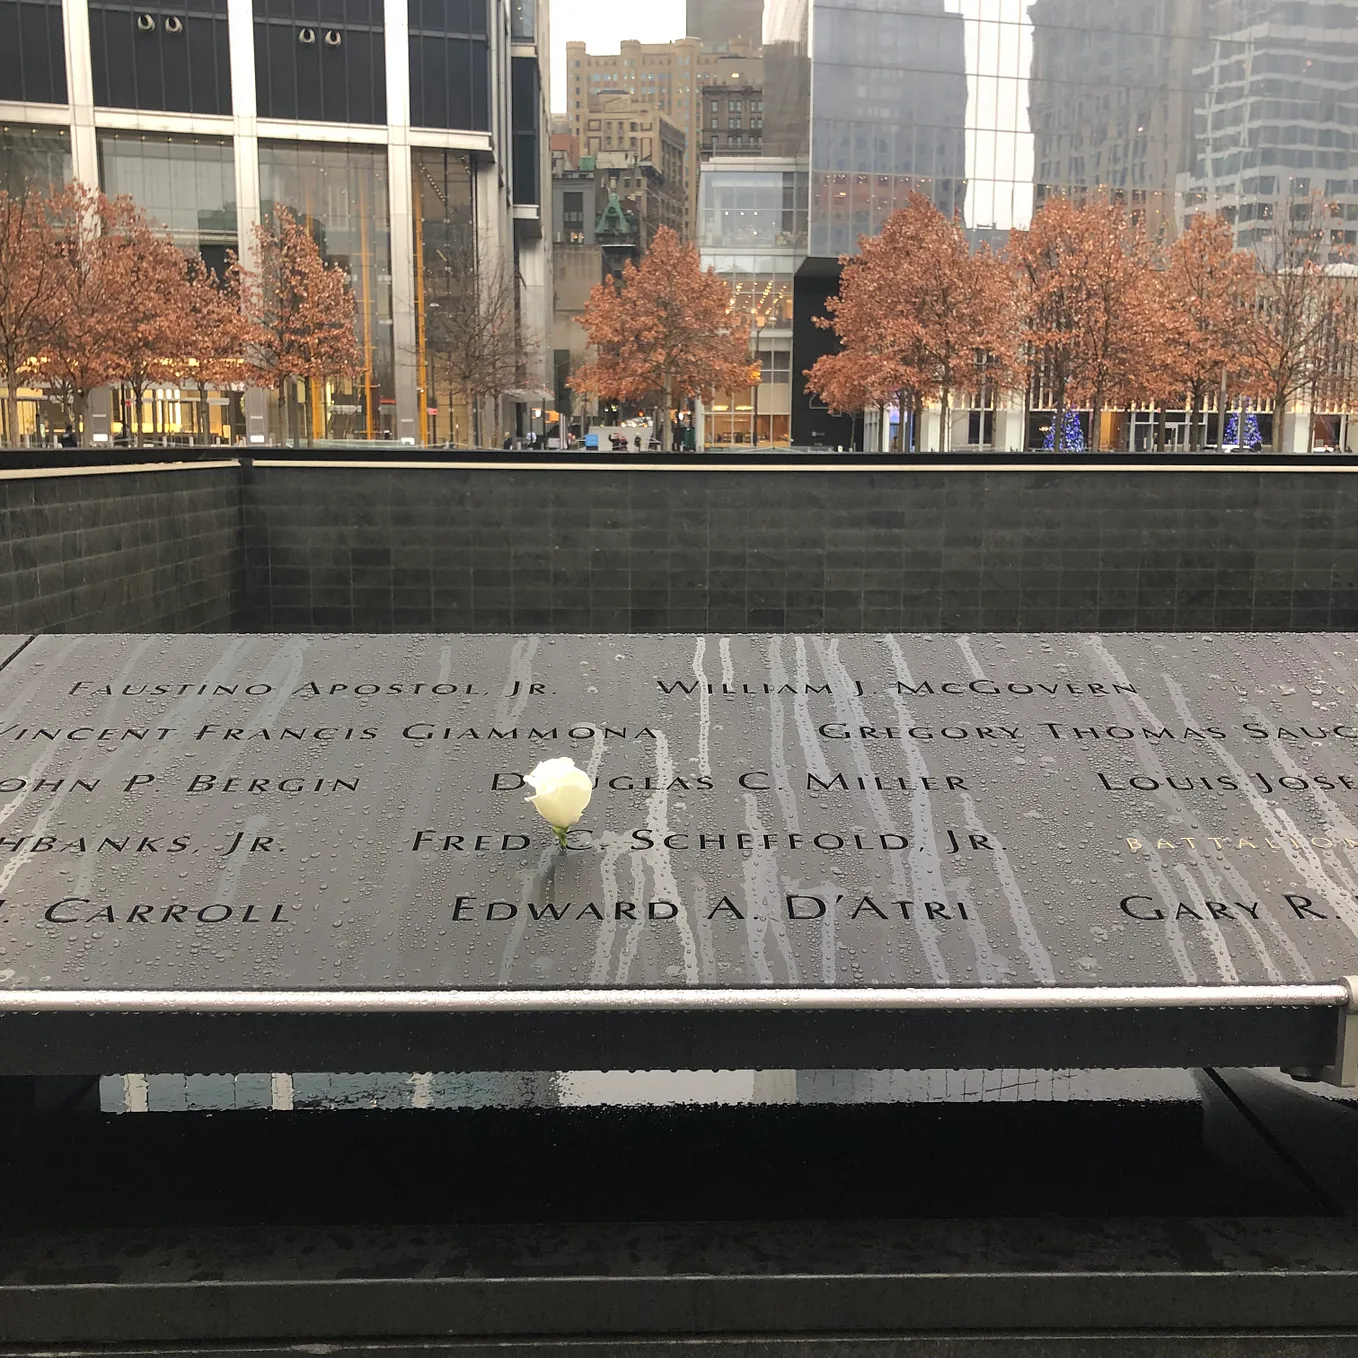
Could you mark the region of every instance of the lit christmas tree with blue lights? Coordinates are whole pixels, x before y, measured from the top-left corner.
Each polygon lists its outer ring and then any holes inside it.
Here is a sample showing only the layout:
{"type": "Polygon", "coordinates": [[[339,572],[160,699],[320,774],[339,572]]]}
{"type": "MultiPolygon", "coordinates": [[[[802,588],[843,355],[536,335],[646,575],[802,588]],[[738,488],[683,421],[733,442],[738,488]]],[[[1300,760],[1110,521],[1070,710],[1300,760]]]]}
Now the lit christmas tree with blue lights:
{"type": "Polygon", "coordinates": [[[1226,448],[1239,446],[1249,449],[1261,449],[1263,441],[1254,411],[1247,406],[1244,413],[1244,439],[1240,438],[1240,418],[1237,412],[1232,411],[1227,420],[1223,444],[1226,448]]]}
{"type": "MultiPolygon", "coordinates": [[[[1061,416],[1062,440],[1062,451],[1086,451],[1086,444],[1078,413],[1067,409],[1061,416]]],[[[1044,443],[1044,450],[1055,450],[1055,440],[1056,422],[1054,419],[1046,433],[1044,443]]]]}

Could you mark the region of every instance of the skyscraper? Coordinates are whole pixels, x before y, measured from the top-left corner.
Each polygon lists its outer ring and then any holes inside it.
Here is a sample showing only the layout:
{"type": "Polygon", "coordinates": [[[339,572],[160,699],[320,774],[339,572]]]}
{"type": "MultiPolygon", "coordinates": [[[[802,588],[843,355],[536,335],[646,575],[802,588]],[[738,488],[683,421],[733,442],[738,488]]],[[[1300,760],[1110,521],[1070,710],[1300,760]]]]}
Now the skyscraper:
{"type": "Polygon", "coordinates": [[[1193,72],[1193,153],[1180,178],[1183,212],[1222,212],[1233,224],[1238,245],[1249,248],[1265,244],[1280,212],[1309,211],[1303,200],[1317,194],[1328,208],[1330,243],[1336,258],[1352,251],[1358,229],[1358,5],[1349,0],[1208,0],[1204,31],[1196,50],[1193,72]]]}
{"type": "Polygon", "coordinates": [[[1095,200],[1116,203],[1144,222],[1152,235],[1175,234],[1177,179],[1193,161],[1193,66],[1201,45],[1202,0],[1145,0],[1138,4],[1113,4],[1106,0],[1034,0],[1029,11],[1033,28],[1029,115],[1035,142],[1035,208],[1058,193],[1079,202],[1095,200]]]}
{"type": "Polygon", "coordinates": [[[686,0],[686,36],[697,37],[704,47],[711,50],[729,50],[734,44],[756,49],[762,43],[763,0],[686,0]]]}
{"type": "Polygon", "coordinates": [[[811,255],[832,256],[855,252],[860,234],[875,234],[892,211],[903,206],[912,189],[929,197],[947,217],[964,212],[966,192],[965,129],[968,92],[962,15],[945,10],[944,0],[813,0],[810,105],[811,255]]]}
{"type": "Polygon", "coordinates": [[[838,287],[840,256],[855,253],[860,236],[874,234],[914,190],[930,198],[948,216],[964,214],[966,203],[968,82],[964,17],[945,8],[945,0],[771,0],[766,20],[763,155],[806,164],[809,184],[808,243],[794,283],[792,441],[804,444],[849,444],[853,422],[832,415],[805,393],[804,374],[818,356],[834,348],[833,335],[813,323],[838,287]]]}

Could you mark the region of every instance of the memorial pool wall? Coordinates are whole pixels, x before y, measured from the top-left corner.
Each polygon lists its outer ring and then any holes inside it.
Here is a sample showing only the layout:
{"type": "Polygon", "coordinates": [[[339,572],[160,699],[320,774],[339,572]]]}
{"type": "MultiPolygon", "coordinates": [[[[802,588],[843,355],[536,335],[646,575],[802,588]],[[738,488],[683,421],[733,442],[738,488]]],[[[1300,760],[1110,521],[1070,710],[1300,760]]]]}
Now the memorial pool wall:
{"type": "Polygon", "coordinates": [[[187,469],[149,465],[121,468],[7,470],[0,459],[0,632],[63,631],[233,631],[244,611],[244,557],[240,503],[240,467],[233,461],[199,464],[187,469]]]}
{"type": "Polygon", "coordinates": [[[989,464],[889,467],[846,458],[843,464],[634,466],[477,463],[298,461],[288,451],[267,457],[134,467],[12,468],[0,471],[0,632],[138,630],[428,631],[1343,630],[1358,626],[1358,479],[1345,464],[1279,458],[1242,466],[989,464]]]}

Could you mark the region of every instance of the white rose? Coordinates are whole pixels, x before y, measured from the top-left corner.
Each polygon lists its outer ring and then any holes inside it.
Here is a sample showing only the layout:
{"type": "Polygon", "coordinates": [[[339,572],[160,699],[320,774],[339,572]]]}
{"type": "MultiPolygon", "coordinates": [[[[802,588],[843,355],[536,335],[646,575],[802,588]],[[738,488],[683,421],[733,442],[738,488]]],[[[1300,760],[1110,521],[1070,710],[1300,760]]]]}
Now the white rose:
{"type": "Polygon", "coordinates": [[[559,841],[564,845],[566,833],[580,818],[591,799],[592,785],[588,775],[577,767],[569,756],[541,761],[524,779],[534,790],[535,795],[527,799],[553,828],[559,841]]]}

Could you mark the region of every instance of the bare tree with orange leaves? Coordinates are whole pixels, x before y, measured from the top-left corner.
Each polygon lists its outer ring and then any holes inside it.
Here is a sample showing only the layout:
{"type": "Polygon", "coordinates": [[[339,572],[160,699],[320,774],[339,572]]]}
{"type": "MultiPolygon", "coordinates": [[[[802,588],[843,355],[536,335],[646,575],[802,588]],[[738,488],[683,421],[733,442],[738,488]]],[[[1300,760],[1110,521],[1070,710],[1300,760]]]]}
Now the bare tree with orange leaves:
{"type": "Polygon", "coordinates": [[[112,198],[75,182],[49,201],[56,265],[49,297],[55,320],[39,358],[44,382],[62,392],[76,428],[83,435],[89,393],[121,378],[133,328],[129,315],[129,293],[134,275],[130,235],[141,216],[130,197],[112,198]]]}
{"type": "Polygon", "coordinates": [[[1115,206],[1094,202],[1078,207],[1065,198],[1054,198],[1043,205],[1027,230],[1012,232],[1007,251],[1020,279],[1024,339],[1029,359],[1029,387],[1040,376],[1048,381],[1056,406],[1056,451],[1062,451],[1066,411],[1087,403],[1091,409],[1091,448],[1098,451],[1104,407],[1129,395],[1144,360],[1146,277],[1150,269],[1149,249],[1144,233],[1115,206]]]}
{"type": "Polygon", "coordinates": [[[18,444],[18,388],[21,378],[32,370],[58,319],[52,293],[59,264],[46,199],[31,188],[15,196],[0,190],[0,361],[5,373],[5,439],[12,444],[18,444]]]}
{"type": "Polygon", "coordinates": [[[928,198],[913,192],[906,207],[892,214],[877,237],[861,239],[859,255],[845,261],[839,293],[826,304],[831,317],[816,322],[834,330],[842,345],[841,353],[821,358],[808,374],[812,389],[833,405],[858,392],[868,398],[885,384],[916,423],[925,403],[940,402],[940,449],[949,448],[952,399],[958,391],[974,390],[1009,366],[1014,348],[1013,287],[1005,265],[985,251],[973,252],[959,222],[945,218],[928,198]]]}
{"type": "Polygon", "coordinates": [[[610,277],[594,287],[579,320],[598,356],[577,369],[569,379],[572,389],[619,401],[659,400],[662,420],[661,447],[670,448],[672,415],[676,402],[757,383],[758,371],[749,358],[743,315],[731,315],[729,287],[710,269],[703,271],[695,246],[683,244],[670,228],[660,227],[638,267],[628,261],[618,282],[610,277]]]}
{"type": "Polygon", "coordinates": [[[1341,278],[1330,269],[1332,252],[1327,204],[1316,194],[1307,198],[1287,201],[1275,207],[1273,231],[1257,246],[1258,277],[1254,322],[1245,337],[1257,369],[1256,385],[1273,403],[1273,452],[1282,452],[1284,419],[1288,406],[1304,395],[1312,406],[1327,377],[1327,362],[1352,317],[1341,278]]]}
{"type": "Polygon", "coordinates": [[[255,227],[259,266],[257,274],[237,268],[242,306],[249,326],[249,351],[252,365],[278,389],[283,438],[292,437],[286,391],[289,381],[301,380],[306,388],[307,440],[311,442],[318,391],[329,378],[357,377],[363,371],[356,333],[356,306],[344,266],[327,264],[309,230],[286,207],[276,206],[273,222],[255,227]]]}
{"type": "Polygon", "coordinates": [[[1222,216],[1201,214],[1194,216],[1165,252],[1163,277],[1164,290],[1160,352],[1169,354],[1169,367],[1177,382],[1176,397],[1188,396],[1190,404],[1189,443],[1194,450],[1205,446],[1207,433],[1206,403],[1209,392],[1219,390],[1219,420],[1224,423],[1228,389],[1254,377],[1258,367],[1251,354],[1258,275],[1254,255],[1234,248],[1231,227],[1222,216]]]}
{"type": "MultiPolygon", "coordinates": [[[[126,290],[122,300],[123,343],[115,375],[131,389],[133,416],[138,444],[144,435],[143,414],[145,391],[175,378],[174,356],[187,340],[188,306],[188,259],[166,232],[155,230],[142,211],[133,209],[122,223],[122,251],[126,290]]],[[[152,429],[158,429],[158,405],[153,402],[152,429]]]]}
{"type": "Polygon", "coordinates": [[[252,330],[242,308],[239,272],[232,258],[225,277],[219,277],[196,255],[188,258],[181,294],[181,304],[175,313],[176,333],[166,363],[179,383],[194,382],[198,391],[197,432],[208,433],[204,390],[207,386],[242,387],[255,375],[247,356],[252,330]]]}

